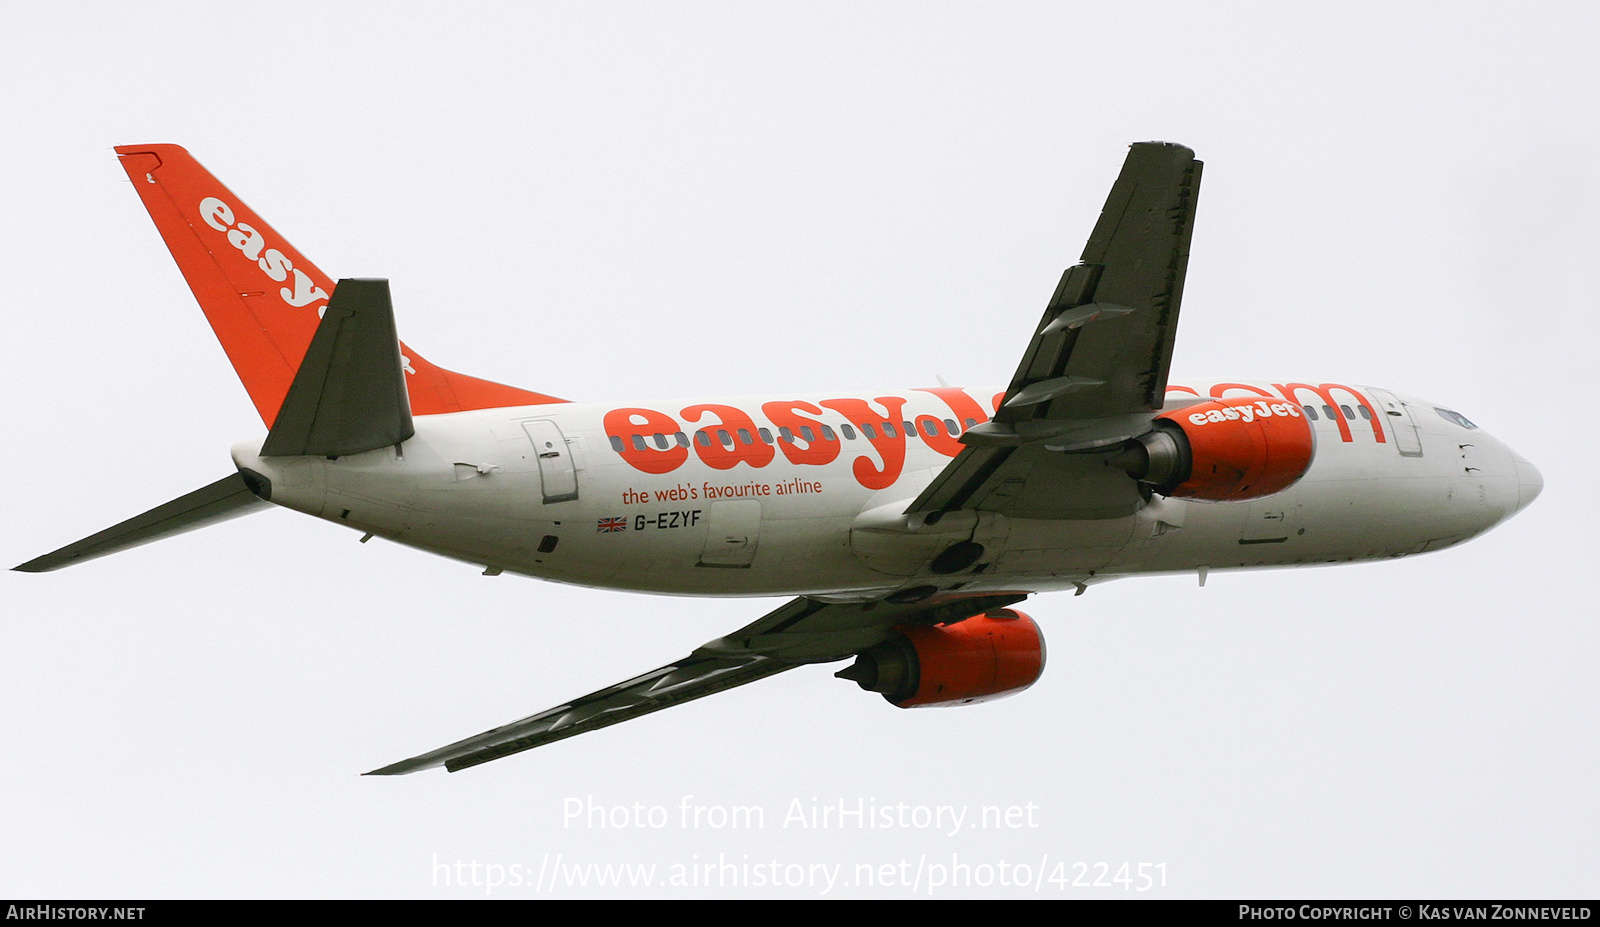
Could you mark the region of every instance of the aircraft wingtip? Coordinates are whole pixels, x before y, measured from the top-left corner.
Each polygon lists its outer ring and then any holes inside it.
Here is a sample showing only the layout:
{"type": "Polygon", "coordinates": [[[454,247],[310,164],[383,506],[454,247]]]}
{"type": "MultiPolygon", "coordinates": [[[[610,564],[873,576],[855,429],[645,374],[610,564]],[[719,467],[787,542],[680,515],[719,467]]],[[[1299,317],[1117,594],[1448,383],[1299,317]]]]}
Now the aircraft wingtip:
{"type": "Polygon", "coordinates": [[[410,774],[431,767],[427,765],[420,765],[408,760],[387,765],[361,774],[363,776],[398,776],[410,774]]]}

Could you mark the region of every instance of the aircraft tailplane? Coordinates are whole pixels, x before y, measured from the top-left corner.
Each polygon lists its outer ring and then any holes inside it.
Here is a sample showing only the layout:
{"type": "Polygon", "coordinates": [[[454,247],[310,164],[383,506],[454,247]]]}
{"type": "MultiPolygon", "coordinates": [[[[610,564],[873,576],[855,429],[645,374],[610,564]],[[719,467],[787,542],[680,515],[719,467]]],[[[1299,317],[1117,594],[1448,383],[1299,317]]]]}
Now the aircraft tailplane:
{"type": "Polygon", "coordinates": [[[267,504],[250,485],[248,478],[241,472],[229,476],[81,540],[13,568],[25,572],[45,572],[93,559],[246,514],[267,504]]]}

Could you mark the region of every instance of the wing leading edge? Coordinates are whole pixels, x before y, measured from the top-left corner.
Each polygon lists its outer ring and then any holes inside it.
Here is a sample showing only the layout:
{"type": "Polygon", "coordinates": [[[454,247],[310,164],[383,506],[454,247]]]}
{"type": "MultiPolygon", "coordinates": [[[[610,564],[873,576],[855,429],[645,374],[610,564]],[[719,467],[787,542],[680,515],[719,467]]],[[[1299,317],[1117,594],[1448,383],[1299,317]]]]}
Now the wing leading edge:
{"type": "Polygon", "coordinates": [[[1152,414],[1161,408],[1174,344],[1202,168],[1190,149],[1173,143],[1149,142],[1133,144],[1079,262],[1064,273],[992,421],[969,430],[961,439],[967,446],[908,508],[908,514],[947,512],[970,508],[1029,518],[1115,518],[1135,512],[1143,502],[1133,481],[1104,464],[1126,440],[1148,430],[1152,414]]]}

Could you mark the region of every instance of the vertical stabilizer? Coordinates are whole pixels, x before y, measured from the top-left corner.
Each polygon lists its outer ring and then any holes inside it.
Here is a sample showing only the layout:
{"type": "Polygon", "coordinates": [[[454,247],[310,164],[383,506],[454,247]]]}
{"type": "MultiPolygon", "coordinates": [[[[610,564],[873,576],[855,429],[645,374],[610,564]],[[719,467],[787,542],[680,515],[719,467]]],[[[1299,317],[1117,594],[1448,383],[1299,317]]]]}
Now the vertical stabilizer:
{"type": "MultiPolygon", "coordinates": [[[[117,147],[117,154],[262,418],[269,426],[275,421],[334,288],[334,283],[178,145],[161,144],[117,147]]],[[[423,415],[474,409],[561,402],[556,398],[463,375],[430,364],[402,343],[400,349],[412,413],[423,415]]]]}
{"type": "Polygon", "coordinates": [[[341,279],[260,453],[264,456],[314,455],[336,457],[400,444],[415,433],[406,393],[387,279],[341,279]]]}

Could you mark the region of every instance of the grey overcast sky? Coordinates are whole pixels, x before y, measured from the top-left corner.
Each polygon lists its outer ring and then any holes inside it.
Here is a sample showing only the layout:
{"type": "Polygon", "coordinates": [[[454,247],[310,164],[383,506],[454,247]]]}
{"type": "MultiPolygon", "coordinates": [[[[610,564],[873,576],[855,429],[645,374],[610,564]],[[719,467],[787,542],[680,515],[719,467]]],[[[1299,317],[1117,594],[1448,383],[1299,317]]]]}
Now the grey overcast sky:
{"type": "Polygon", "coordinates": [[[1135,897],[1141,863],[1163,896],[1588,896],[1600,891],[1596,543],[1578,504],[1593,484],[1600,130],[1596,7],[1581,3],[763,3],[34,4],[8,10],[0,64],[0,123],[9,174],[0,221],[4,555],[14,565],[228,473],[228,446],[263,429],[112,153],[117,143],[181,143],[332,276],[389,276],[405,340],[443,366],[567,397],[604,400],[1006,381],[1062,269],[1075,260],[1130,141],[1187,143],[1207,164],[1175,363],[1176,377],[1309,377],[1379,385],[1451,404],[1538,464],[1548,485],[1529,511],[1471,544],[1419,558],[1327,569],[1132,580],[1030,601],[1051,647],[1046,676],[1024,695],[968,709],[901,712],[814,667],[466,772],[376,780],[357,775],[657,666],[773,607],[775,601],[665,599],[481,575],[475,570],[277,509],[51,575],[0,574],[0,895],[55,897],[1135,897]],[[903,827],[801,827],[794,810],[905,806],[903,827]],[[599,886],[590,867],[627,864],[684,887],[599,886]],[[643,810],[610,828],[567,813],[585,804],[643,810]],[[914,810],[966,809],[963,826],[920,827],[914,810]],[[760,826],[712,827],[732,807],[761,810],[760,826]],[[983,810],[1016,807],[1015,826],[978,827],[983,810]]]}

